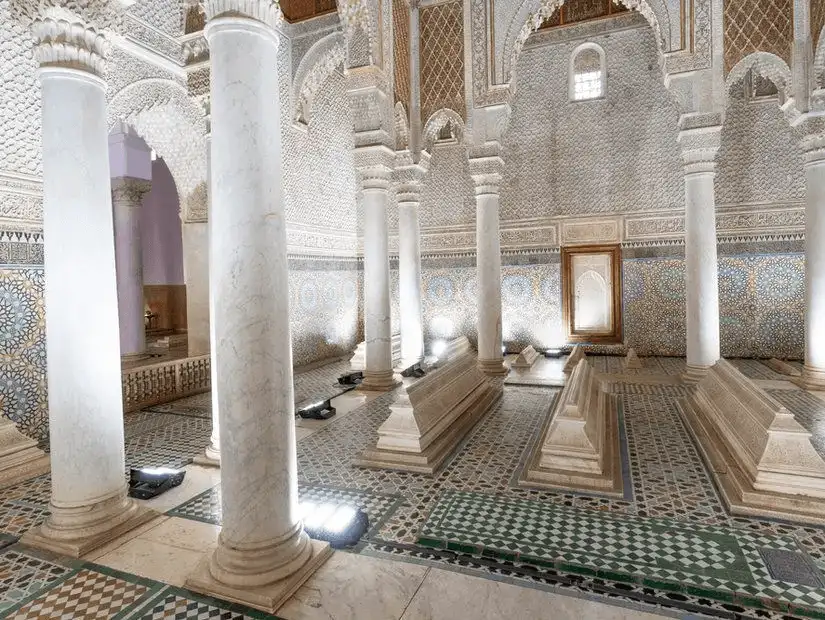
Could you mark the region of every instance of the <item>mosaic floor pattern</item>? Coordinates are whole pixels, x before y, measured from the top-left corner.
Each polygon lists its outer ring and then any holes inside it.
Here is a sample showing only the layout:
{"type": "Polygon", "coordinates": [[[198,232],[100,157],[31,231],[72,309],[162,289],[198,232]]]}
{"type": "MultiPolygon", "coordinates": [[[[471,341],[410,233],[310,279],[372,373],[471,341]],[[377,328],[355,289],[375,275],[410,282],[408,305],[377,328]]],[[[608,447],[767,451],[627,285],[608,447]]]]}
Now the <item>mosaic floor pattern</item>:
{"type": "MultiPolygon", "coordinates": [[[[304,500],[354,503],[370,515],[371,529],[353,552],[429,564],[572,594],[626,602],[644,610],[667,610],[692,617],[759,618],[825,617],[825,528],[730,516],[726,513],[705,466],[680,418],[677,401],[687,393],[682,386],[646,384],[623,380],[609,387],[622,413],[629,465],[627,474],[634,493],[626,499],[523,489],[515,484],[558,390],[536,387],[505,387],[503,398],[472,431],[444,469],[436,477],[351,467],[353,457],[375,440],[395,395],[385,394],[300,441],[298,445],[299,497],[304,500]]],[[[260,618],[264,615],[222,602],[204,599],[180,589],[94,565],[43,556],[14,543],[15,537],[45,519],[49,498],[49,476],[43,476],[0,492],[0,614],[8,617],[219,618],[260,618]]],[[[209,395],[199,395],[161,411],[139,412],[126,417],[126,452],[128,463],[182,465],[203,449],[211,432],[209,395]]],[[[798,389],[771,392],[817,435],[819,450],[825,435],[825,403],[798,389]]],[[[214,486],[172,510],[167,514],[209,523],[221,523],[220,486],[214,486]]],[[[308,399],[333,383],[345,362],[309,371],[301,388],[308,399]]],[[[684,370],[684,359],[644,358],[644,373],[677,375],[684,370]]],[[[588,356],[602,373],[625,374],[622,358],[588,356]]],[[[763,363],[741,364],[751,375],[768,380],[775,378],[763,363]]]]}

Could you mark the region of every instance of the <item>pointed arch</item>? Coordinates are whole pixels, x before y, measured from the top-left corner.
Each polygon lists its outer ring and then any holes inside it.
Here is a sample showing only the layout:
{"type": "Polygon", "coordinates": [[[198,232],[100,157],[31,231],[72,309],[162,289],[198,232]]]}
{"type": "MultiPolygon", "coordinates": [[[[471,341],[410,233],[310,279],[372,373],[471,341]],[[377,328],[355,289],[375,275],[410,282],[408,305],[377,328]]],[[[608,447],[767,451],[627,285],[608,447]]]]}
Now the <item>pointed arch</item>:
{"type": "Polygon", "coordinates": [[[460,114],[453,110],[448,108],[441,108],[432,114],[425,124],[422,134],[422,146],[426,151],[431,151],[433,146],[438,139],[441,131],[449,124],[455,131],[455,136],[459,143],[463,143],[465,132],[465,124],[460,114]]]}
{"type": "Polygon", "coordinates": [[[772,53],[764,52],[754,52],[741,60],[730,70],[725,82],[725,90],[728,97],[733,86],[744,79],[748,71],[752,70],[761,76],[771,81],[783,95],[783,99],[787,100],[793,97],[793,82],[792,71],[785,61],[772,53]]]}
{"type": "Polygon", "coordinates": [[[307,126],[310,122],[312,102],[326,79],[335,71],[342,67],[346,58],[346,44],[343,34],[335,32],[319,40],[310,47],[301,59],[292,81],[292,120],[307,126]]]}

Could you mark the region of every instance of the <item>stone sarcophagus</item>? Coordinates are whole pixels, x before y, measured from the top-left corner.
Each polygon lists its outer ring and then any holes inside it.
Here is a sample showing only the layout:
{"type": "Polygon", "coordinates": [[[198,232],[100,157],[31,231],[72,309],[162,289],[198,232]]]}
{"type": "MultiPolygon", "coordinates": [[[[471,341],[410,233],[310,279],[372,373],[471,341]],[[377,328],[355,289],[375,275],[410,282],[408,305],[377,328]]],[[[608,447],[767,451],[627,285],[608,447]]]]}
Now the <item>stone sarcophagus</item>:
{"type": "Polygon", "coordinates": [[[502,392],[501,386],[490,381],[477,367],[475,352],[469,350],[448,360],[440,367],[410,386],[400,390],[398,398],[390,407],[391,414],[378,430],[379,437],[375,446],[367,449],[353,462],[359,466],[383,468],[433,475],[472,428],[499,398],[502,392]]]}
{"type": "Polygon", "coordinates": [[[618,429],[618,414],[609,397],[602,389],[595,371],[585,359],[581,359],[573,370],[567,383],[553,404],[550,416],[543,429],[540,440],[530,457],[519,483],[525,486],[593,491],[619,496],[623,495],[618,429]]]}
{"type": "Polygon", "coordinates": [[[567,374],[572,373],[580,361],[586,357],[583,347],[579,345],[574,345],[569,356],[566,361],[563,370],[563,372],[567,374]]]}
{"type": "Polygon", "coordinates": [[[539,356],[532,345],[527,345],[518,355],[512,364],[512,368],[517,369],[527,369],[531,368],[539,356]]]}
{"type": "MultiPolygon", "coordinates": [[[[351,370],[364,370],[366,367],[366,342],[362,341],[357,345],[353,355],[350,359],[350,364],[351,370]]],[[[391,342],[392,360],[393,367],[397,366],[401,360],[401,337],[400,333],[392,336],[391,342]]]]}
{"type": "Polygon", "coordinates": [[[679,402],[684,418],[709,466],[725,501],[731,513],[784,518],[825,524],[825,463],[810,441],[811,435],[783,405],[742,374],[729,362],[720,359],[708,372],[690,396],[679,402]]]}
{"type": "Polygon", "coordinates": [[[48,455],[39,448],[36,441],[27,437],[20,432],[12,421],[5,418],[0,418],[0,487],[10,486],[25,480],[48,472],[50,468],[50,460],[48,455]]]}

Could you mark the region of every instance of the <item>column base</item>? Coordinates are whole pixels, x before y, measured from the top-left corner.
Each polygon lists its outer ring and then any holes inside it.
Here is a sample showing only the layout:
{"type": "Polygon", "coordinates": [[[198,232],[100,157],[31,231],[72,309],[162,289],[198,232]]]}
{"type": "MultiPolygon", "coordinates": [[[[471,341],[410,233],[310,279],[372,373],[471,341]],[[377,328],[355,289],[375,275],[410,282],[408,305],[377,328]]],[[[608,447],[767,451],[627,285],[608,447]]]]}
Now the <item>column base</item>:
{"type": "Polygon", "coordinates": [[[11,420],[0,419],[0,488],[10,486],[26,480],[50,472],[50,458],[44,451],[37,447],[37,442],[22,434],[11,420]]]}
{"type": "Polygon", "coordinates": [[[203,466],[220,467],[221,463],[220,455],[220,451],[214,449],[211,445],[205,449],[204,453],[193,458],[193,463],[197,465],[203,466]]]}
{"type": "Polygon", "coordinates": [[[79,558],[105,545],[132,530],[160,516],[160,513],[148,508],[139,506],[135,501],[127,497],[125,490],[115,496],[93,504],[67,508],[50,505],[51,513],[46,522],[39,527],[28,531],[21,537],[20,542],[33,547],[72,557],[79,558]]]}
{"type": "Polygon", "coordinates": [[[503,359],[485,360],[481,358],[478,358],[477,364],[480,371],[489,376],[505,376],[509,373],[509,369],[504,364],[503,359]]]}
{"type": "Polygon", "coordinates": [[[333,553],[329,543],[310,540],[311,554],[308,560],[294,573],[285,578],[263,586],[255,586],[246,588],[224,584],[213,577],[210,570],[211,554],[204,557],[185,583],[184,587],[193,591],[251,607],[272,614],[286,602],[298,589],[333,553]]]}
{"type": "Polygon", "coordinates": [[[400,382],[396,380],[392,370],[386,371],[365,371],[363,373],[363,379],[357,389],[360,391],[377,391],[386,392],[391,391],[400,385],[400,382]]]}
{"type": "Polygon", "coordinates": [[[131,363],[145,360],[150,358],[151,356],[147,350],[143,352],[121,355],[121,363],[131,363]]]}
{"type": "Polygon", "coordinates": [[[806,390],[819,391],[825,391],[825,369],[815,368],[805,365],[803,369],[801,377],[795,380],[796,383],[806,390]]]}
{"type": "Polygon", "coordinates": [[[681,377],[684,384],[689,385],[696,385],[706,376],[710,368],[705,366],[696,366],[688,365],[681,377]]]}

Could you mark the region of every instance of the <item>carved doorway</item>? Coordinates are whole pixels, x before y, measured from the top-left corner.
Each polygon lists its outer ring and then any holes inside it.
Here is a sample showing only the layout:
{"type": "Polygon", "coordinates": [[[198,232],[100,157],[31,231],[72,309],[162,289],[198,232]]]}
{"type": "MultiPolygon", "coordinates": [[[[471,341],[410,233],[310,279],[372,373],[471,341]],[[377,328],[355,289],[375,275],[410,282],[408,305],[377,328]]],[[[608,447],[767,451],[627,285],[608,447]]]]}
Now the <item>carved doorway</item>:
{"type": "Polygon", "coordinates": [[[621,248],[617,245],[600,245],[598,246],[566,247],[561,248],[563,319],[566,329],[567,341],[571,343],[622,343],[621,290],[621,248]]]}

